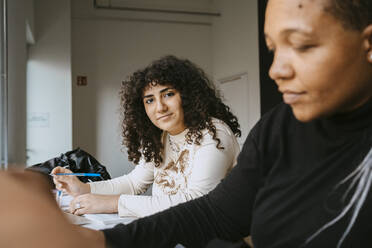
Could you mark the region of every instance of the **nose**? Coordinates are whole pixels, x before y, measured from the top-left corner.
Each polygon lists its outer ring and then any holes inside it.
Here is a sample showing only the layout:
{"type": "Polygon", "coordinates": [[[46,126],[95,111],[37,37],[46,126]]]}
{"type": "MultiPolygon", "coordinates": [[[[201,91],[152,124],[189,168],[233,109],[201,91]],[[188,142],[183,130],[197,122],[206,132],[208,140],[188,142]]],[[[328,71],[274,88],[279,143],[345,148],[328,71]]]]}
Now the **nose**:
{"type": "Polygon", "coordinates": [[[156,111],[160,113],[166,112],[167,110],[167,106],[163,101],[162,99],[161,99],[157,101],[156,106],[156,111]]]}
{"type": "Polygon", "coordinates": [[[273,62],[270,68],[269,73],[270,78],[271,78],[278,84],[280,81],[292,78],[294,74],[294,71],[290,63],[290,59],[288,55],[281,53],[276,52],[273,59],[273,62]]]}

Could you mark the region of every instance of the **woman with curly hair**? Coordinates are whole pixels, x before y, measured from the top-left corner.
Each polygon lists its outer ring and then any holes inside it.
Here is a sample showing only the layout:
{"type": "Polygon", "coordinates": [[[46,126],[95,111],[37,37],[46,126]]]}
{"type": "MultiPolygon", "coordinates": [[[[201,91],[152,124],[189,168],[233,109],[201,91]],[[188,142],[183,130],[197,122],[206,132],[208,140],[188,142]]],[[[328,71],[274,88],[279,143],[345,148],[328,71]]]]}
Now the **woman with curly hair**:
{"type": "MultiPolygon", "coordinates": [[[[127,147],[129,160],[137,165],[133,171],[127,175],[111,180],[84,184],[75,177],[65,176],[55,176],[54,180],[57,188],[75,196],[70,205],[71,212],[78,215],[88,213],[105,213],[118,212],[120,216],[128,216],[143,217],[206,194],[215,187],[234,165],[239,151],[239,146],[236,139],[241,133],[237,119],[217,95],[210,81],[202,70],[187,59],[180,59],[174,56],[167,56],[155,61],[145,68],[137,71],[123,82],[120,93],[123,118],[122,127],[123,145],[127,147]],[[145,192],[153,184],[152,196],[136,196],[145,192]]],[[[56,167],[51,173],[70,172],[66,168],[56,167]]]]}

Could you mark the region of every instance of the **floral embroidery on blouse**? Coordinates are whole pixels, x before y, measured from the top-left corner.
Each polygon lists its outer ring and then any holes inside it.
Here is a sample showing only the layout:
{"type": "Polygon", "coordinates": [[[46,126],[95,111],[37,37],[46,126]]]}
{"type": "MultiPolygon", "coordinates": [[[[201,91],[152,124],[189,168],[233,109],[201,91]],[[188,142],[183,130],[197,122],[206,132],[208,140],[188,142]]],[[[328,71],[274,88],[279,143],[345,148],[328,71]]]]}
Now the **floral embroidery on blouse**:
{"type": "Polygon", "coordinates": [[[178,191],[183,189],[187,187],[187,179],[191,172],[191,168],[189,168],[190,156],[190,152],[187,148],[180,153],[180,155],[175,162],[172,158],[170,161],[164,168],[163,170],[158,172],[155,177],[155,183],[162,189],[164,193],[171,195],[177,194],[178,191]]]}

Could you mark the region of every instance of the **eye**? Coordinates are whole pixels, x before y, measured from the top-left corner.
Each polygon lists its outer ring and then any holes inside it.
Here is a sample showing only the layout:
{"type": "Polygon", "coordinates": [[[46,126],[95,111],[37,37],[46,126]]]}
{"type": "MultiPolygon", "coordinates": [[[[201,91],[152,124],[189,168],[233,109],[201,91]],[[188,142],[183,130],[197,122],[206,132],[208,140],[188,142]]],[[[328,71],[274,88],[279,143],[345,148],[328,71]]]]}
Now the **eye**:
{"type": "Polygon", "coordinates": [[[154,101],[153,98],[147,98],[145,99],[144,100],[145,105],[146,104],[150,104],[154,101]]]}
{"type": "Polygon", "coordinates": [[[307,45],[300,45],[296,46],[295,44],[294,49],[297,50],[299,52],[306,52],[311,49],[315,47],[315,45],[305,44],[307,45]]]}
{"type": "Polygon", "coordinates": [[[165,93],[164,96],[165,98],[174,96],[176,94],[173,92],[169,91],[165,93]]]}

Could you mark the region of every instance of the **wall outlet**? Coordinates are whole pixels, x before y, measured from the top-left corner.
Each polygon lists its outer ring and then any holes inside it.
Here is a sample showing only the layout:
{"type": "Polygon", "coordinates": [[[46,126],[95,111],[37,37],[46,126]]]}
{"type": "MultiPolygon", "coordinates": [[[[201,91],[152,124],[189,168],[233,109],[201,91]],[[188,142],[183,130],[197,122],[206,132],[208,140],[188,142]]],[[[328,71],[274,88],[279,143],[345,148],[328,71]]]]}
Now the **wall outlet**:
{"type": "Polygon", "coordinates": [[[87,84],[87,76],[77,76],[77,85],[80,86],[86,86],[87,84]]]}

